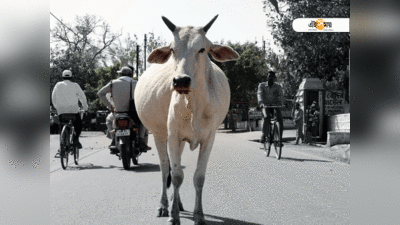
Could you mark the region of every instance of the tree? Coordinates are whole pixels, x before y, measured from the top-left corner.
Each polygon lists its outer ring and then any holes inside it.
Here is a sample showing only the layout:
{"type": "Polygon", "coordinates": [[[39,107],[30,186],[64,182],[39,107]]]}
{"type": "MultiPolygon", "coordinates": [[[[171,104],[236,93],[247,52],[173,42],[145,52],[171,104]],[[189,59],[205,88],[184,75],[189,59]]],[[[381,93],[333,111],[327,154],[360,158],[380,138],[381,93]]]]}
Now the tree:
{"type": "Polygon", "coordinates": [[[105,50],[111,46],[122,34],[113,33],[109,25],[102,19],[94,15],[85,15],[84,17],[76,16],[75,25],[71,26],[62,22],[62,20],[58,22],[55,28],[51,29],[50,33],[51,35],[51,43],[55,43],[57,47],[59,44],[66,49],[67,57],[68,59],[71,55],[75,55],[79,58],[85,58],[90,63],[96,62],[100,57],[104,57],[105,50]]]}
{"type": "MultiPolygon", "coordinates": [[[[151,52],[157,48],[167,46],[167,44],[165,40],[160,36],[159,35],[156,39],[154,32],[149,32],[147,35],[147,40],[146,53],[146,57],[148,57],[151,53],[151,52]]],[[[147,58],[145,59],[147,63],[146,66],[147,68],[151,66],[153,64],[148,63],[147,58]]],[[[144,54],[143,57],[144,59],[144,54]]]]}
{"type": "Polygon", "coordinates": [[[122,65],[135,65],[136,63],[137,47],[138,43],[138,39],[136,35],[133,36],[133,38],[128,34],[127,38],[125,38],[123,43],[119,38],[114,44],[110,50],[110,51],[113,55],[112,58],[112,62],[114,66],[116,62],[122,65]]]}
{"type": "MultiPolygon", "coordinates": [[[[281,0],[281,14],[276,13],[276,11],[269,2],[264,1],[264,9],[268,19],[267,24],[272,30],[272,35],[276,45],[283,49],[284,53],[280,60],[280,64],[285,65],[279,69],[281,73],[287,73],[284,78],[292,84],[283,84],[291,87],[284,87],[293,95],[293,89],[299,88],[298,87],[303,78],[318,78],[325,80],[331,77],[337,77],[339,73],[336,71],[346,71],[349,61],[350,33],[321,32],[315,33],[295,32],[292,27],[293,20],[297,18],[350,18],[350,0],[335,0],[329,1],[307,0],[298,1],[296,0],[281,0]],[[294,84],[296,88],[292,87],[294,84]]],[[[342,85],[348,84],[348,76],[342,76],[345,80],[342,85]]],[[[342,88],[348,89],[348,85],[342,88]]]]}
{"type": "Polygon", "coordinates": [[[71,70],[74,77],[74,81],[78,83],[84,91],[89,102],[93,101],[97,98],[96,94],[91,87],[97,87],[97,79],[96,69],[100,67],[99,62],[106,59],[106,50],[119,38],[120,34],[116,34],[112,32],[109,25],[103,20],[91,15],[86,15],[82,17],[77,16],[73,26],[63,23],[61,19],[54,28],[50,30],[51,40],[52,45],[50,53],[50,95],[56,83],[61,80],[62,71],[67,69],[71,70]]]}
{"type": "MultiPolygon", "coordinates": [[[[139,74],[142,74],[144,71],[144,60],[148,60],[144,58],[143,46],[144,45],[140,46],[139,53],[137,51],[137,45],[140,45],[137,37],[134,33],[134,39],[128,33],[128,37],[122,43],[120,39],[112,46],[110,51],[114,55],[112,58],[112,64],[119,63],[123,66],[128,65],[137,66],[137,54],[139,54],[139,74]]],[[[166,46],[166,43],[160,36],[156,38],[154,32],[150,32],[146,34],[147,36],[146,57],[148,57],[153,50],[159,47],[166,46]]],[[[147,67],[151,66],[151,64],[146,64],[147,67]]]]}
{"type": "MultiPolygon", "coordinates": [[[[268,68],[267,65],[267,61],[264,55],[264,51],[256,45],[256,43],[247,42],[243,44],[238,43],[234,44],[228,42],[228,46],[232,47],[240,56],[237,61],[233,61],[222,63],[216,61],[211,57],[212,61],[218,65],[224,72],[228,78],[229,83],[231,91],[231,102],[244,102],[249,103],[254,105],[257,104],[257,88],[259,83],[262,82],[262,76],[265,75],[268,68]]],[[[220,42],[223,44],[223,41],[220,42]]]]}
{"type": "Polygon", "coordinates": [[[108,108],[103,104],[102,104],[97,96],[98,91],[112,80],[118,78],[118,75],[119,76],[117,72],[121,69],[121,64],[117,62],[112,66],[104,68],[99,68],[96,72],[98,76],[98,79],[96,85],[92,86],[87,85],[86,88],[92,92],[90,93],[95,93],[96,95],[94,99],[91,104],[90,111],[95,112],[99,110],[105,110],[108,108]]]}

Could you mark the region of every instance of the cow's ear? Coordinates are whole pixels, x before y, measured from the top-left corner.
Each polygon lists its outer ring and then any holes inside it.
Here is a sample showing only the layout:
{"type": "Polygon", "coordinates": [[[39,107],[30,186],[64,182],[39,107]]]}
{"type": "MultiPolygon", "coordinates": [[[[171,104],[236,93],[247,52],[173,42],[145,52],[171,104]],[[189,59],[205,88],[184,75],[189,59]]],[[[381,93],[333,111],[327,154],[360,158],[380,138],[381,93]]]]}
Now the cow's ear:
{"type": "Polygon", "coordinates": [[[155,63],[162,64],[168,61],[168,60],[172,53],[170,47],[168,46],[166,47],[158,48],[156,49],[149,55],[148,60],[149,63],[155,63]]]}
{"type": "Polygon", "coordinates": [[[220,62],[224,62],[229,61],[236,60],[239,58],[239,54],[234,50],[231,48],[227,46],[225,46],[214,44],[210,49],[209,53],[210,52],[214,59],[220,62]]]}

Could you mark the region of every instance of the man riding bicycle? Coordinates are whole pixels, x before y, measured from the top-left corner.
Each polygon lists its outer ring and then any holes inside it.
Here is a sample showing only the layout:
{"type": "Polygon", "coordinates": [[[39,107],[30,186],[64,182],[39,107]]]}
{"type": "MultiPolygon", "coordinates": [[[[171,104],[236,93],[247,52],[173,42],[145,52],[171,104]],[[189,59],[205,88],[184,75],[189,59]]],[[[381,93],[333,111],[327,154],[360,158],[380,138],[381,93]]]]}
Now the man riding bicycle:
{"type": "MultiPolygon", "coordinates": [[[[284,101],[282,87],[274,82],[275,78],[276,80],[275,72],[269,71],[266,77],[263,77],[266,81],[259,84],[258,89],[257,95],[259,104],[262,109],[263,117],[263,126],[261,139],[262,143],[270,140],[266,140],[267,135],[270,131],[270,121],[274,108],[265,108],[265,106],[279,106],[283,105],[284,101]]],[[[283,128],[283,121],[281,112],[279,108],[275,108],[276,112],[276,117],[279,124],[281,128],[283,128]]],[[[282,137],[283,130],[284,129],[280,129],[280,136],[282,137]]]]}
{"type": "Polygon", "coordinates": [[[71,70],[63,70],[62,77],[63,81],[58,82],[55,86],[52,93],[52,101],[53,105],[56,109],[59,116],[59,122],[63,121],[63,114],[75,114],[76,118],[74,121],[73,125],[75,128],[76,135],[75,137],[74,144],[80,149],[83,147],[79,141],[79,137],[81,133],[82,129],[82,120],[79,111],[79,103],[80,101],[85,111],[89,110],[86,97],[80,86],[76,83],[71,81],[72,77],[73,78],[71,70]]]}

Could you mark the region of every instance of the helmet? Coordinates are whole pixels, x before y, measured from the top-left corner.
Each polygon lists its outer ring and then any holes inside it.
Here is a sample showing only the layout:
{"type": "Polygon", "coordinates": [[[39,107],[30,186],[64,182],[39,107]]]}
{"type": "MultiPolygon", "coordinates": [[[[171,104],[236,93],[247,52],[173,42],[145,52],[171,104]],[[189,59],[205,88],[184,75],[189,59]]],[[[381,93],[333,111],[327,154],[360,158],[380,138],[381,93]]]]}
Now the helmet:
{"type": "Polygon", "coordinates": [[[132,70],[128,67],[124,66],[126,67],[122,67],[120,71],[118,71],[116,72],[124,76],[132,76],[132,70]]]}
{"type": "Polygon", "coordinates": [[[62,77],[65,78],[71,78],[72,76],[72,72],[69,70],[64,70],[62,74],[62,77]]]}
{"type": "Polygon", "coordinates": [[[268,71],[267,76],[267,77],[270,76],[274,78],[276,78],[275,72],[273,71],[268,71]]]}

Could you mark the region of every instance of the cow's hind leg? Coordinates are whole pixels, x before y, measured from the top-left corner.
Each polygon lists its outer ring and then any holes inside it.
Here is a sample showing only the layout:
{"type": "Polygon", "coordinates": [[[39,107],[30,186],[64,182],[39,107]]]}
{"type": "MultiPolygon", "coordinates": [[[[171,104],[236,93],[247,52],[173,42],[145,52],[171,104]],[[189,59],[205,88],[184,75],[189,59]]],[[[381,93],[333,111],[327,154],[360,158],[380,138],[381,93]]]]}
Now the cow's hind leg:
{"type": "Polygon", "coordinates": [[[173,192],[173,196],[171,212],[171,216],[169,220],[169,224],[174,225],[179,225],[180,223],[180,217],[179,217],[181,201],[180,202],[179,190],[184,178],[184,174],[181,165],[181,157],[184,146],[184,142],[182,142],[176,138],[176,139],[171,140],[168,142],[169,146],[169,155],[171,163],[172,181],[174,191],[173,192]]]}
{"type": "Polygon", "coordinates": [[[195,205],[194,212],[194,221],[196,225],[201,225],[206,224],[206,223],[203,212],[202,201],[202,192],[204,184],[205,178],[205,174],[209,158],[214,141],[215,137],[215,133],[212,133],[207,140],[202,143],[201,143],[198,160],[197,164],[197,168],[194,175],[193,180],[194,185],[196,193],[195,205]]]}
{"type": "Polygon", "coordinates": [[[162,136],[154,134],[155,142],[157,148],[158,154],[160,160],[160,164],[162,175],[162,191],[160,205],[158,209],[157,216],[158,217],[168,217],[168,204],[167,189],[169,186],[167,181],[170,173],[169,160],[167,150],[167,141],[166,136],[164,139],[162,136]]]}

